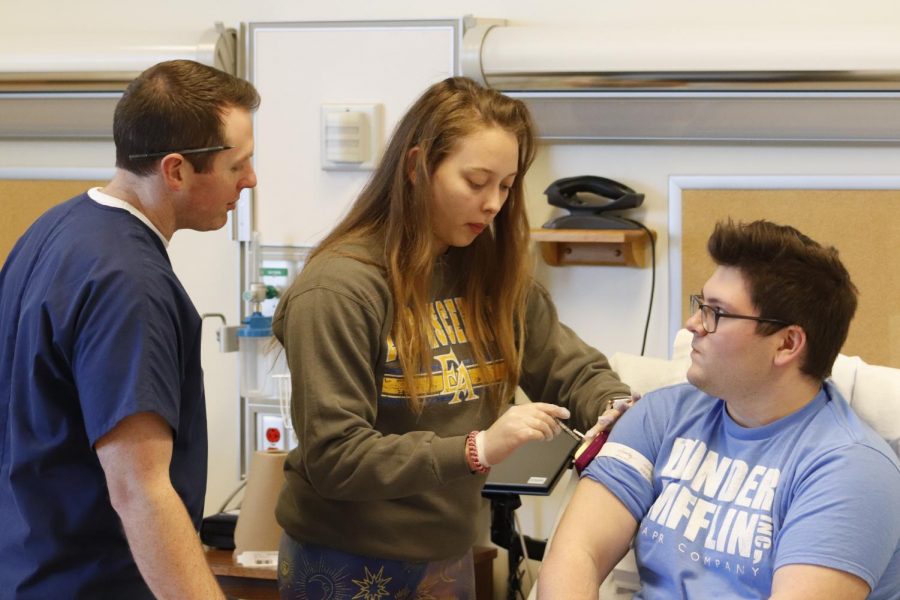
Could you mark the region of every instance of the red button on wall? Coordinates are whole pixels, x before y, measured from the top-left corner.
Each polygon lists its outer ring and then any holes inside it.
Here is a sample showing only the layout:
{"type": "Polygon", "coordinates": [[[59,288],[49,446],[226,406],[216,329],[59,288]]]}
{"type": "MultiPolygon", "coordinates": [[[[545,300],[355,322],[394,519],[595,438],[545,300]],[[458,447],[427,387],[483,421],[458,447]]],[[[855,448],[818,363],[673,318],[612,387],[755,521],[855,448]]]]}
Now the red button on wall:
{"type": "Polygon", "coordinates": [[[271,427],[266,429],[265,435],[267,440],[271,443],[276,443],[280,441],[281,437],[281,432],[276,428],[271,427]]]}

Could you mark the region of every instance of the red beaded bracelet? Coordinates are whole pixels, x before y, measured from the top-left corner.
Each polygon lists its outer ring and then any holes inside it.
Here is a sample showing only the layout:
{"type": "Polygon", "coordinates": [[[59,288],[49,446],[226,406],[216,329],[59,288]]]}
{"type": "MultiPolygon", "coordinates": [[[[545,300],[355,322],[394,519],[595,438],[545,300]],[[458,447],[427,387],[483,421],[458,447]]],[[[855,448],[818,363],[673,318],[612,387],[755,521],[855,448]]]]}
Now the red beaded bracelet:
{"type": "Polygon", "coordinates": [[[476,437],[479,431],[473,431],[467,434],[466,443],[466,449],[469,466],[474,467],[474,471],[470,469],[472,473],[484,474],[490,471],[490,467],[484,465],[479,461],[476,441],[476,437]]]}

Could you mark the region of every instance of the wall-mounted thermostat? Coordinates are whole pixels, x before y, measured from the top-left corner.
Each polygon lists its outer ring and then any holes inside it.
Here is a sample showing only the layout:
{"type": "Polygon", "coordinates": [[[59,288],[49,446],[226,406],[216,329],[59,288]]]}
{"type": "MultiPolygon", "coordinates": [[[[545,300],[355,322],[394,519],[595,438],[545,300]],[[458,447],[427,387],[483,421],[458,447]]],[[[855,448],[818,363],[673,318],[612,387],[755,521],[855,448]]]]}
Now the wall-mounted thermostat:
{"type": "Polygon", "coordinates": [[[379,104],[323,104],[321,111],[321,162],[323,170],[373,170],[380,153],[381,112],[379,104]]]}

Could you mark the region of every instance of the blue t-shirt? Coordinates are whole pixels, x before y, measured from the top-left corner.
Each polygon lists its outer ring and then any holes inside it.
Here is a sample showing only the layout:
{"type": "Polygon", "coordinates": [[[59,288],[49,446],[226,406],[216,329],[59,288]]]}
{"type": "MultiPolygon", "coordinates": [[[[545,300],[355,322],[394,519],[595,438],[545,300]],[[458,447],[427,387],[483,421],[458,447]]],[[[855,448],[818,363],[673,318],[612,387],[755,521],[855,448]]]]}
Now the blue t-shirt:
{"type": "Polygon", "coordinates": [[[774,570],[784,565],[801,563],[829,567],[861,577],[873,589],[872,600],[898,600],[900,591],[900,464],[886,443],[854,414],[832,383],[826,382],[812,402],[797,412],[763,427],[745,428],[732,421],[723,402],[685,383],[645,395],[617,424],[597,459],[585,470],[585,475],[605,485],[628,509],[639,524],[634,546],[643,589],[634,598],[769,598],[774,570]]]}
{"type": "Polygon", "coordinates": [[[145,225],[125,210],[99,205],[84,194],[47,211],[19,240],[0,273],[0,547],[0,598],[152,598],[131,555],[118,515],[111,506],[105,477],[93,445],[127,415],[148,411],[158,413],[173,428],[174,446],[169,477],[197,527],[201,518],[207,471],[207,431],[200,356],[200,317],[174,273],[161,240],[145,225]]]}

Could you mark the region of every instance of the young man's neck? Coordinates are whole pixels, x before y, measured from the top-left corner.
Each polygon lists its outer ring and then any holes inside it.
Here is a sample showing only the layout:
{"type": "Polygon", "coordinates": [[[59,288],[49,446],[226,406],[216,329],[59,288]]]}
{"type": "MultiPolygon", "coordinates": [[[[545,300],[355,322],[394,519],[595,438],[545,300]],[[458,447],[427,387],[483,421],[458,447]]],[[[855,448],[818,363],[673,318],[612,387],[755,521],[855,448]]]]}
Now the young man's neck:
{"type": "Polygon", "coordinates": [[[764,426],[790,415],[802,409],[814,399],[822,387],[822,382],[799,373],[777,378],[767,385],[750,390],[736,392],[724,398],[729,415],[735,422],[744,427],[751,428],[764,426]]]}

